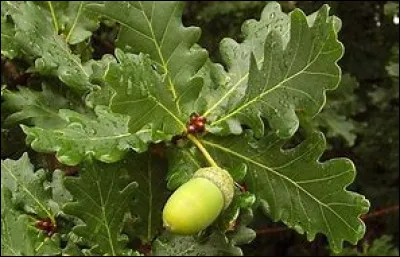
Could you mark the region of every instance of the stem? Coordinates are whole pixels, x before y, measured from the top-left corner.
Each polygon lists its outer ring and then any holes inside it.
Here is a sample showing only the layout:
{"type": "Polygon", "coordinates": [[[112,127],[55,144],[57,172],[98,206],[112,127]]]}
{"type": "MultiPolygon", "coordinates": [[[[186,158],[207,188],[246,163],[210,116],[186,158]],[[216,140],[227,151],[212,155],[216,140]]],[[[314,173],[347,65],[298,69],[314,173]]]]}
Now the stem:
{"type": "Polygon", "coordinates": [[[195,144],[202,153],[208,162],[212,167],[219,167],[215,161],[213,159],[206,149],[198,139],[194,136],[188,133],[187,138],[190,140],[195,144]]]}
{"type": "Polygon", "coordinates": [[[57,20],[55,16],[55,14],[51,1],[47,1],[47,2],[49,6],[50,10],[54,25],[54,28],[56,32],[57,35],[58,33],[58,29],[59,31],[57,20]]]}

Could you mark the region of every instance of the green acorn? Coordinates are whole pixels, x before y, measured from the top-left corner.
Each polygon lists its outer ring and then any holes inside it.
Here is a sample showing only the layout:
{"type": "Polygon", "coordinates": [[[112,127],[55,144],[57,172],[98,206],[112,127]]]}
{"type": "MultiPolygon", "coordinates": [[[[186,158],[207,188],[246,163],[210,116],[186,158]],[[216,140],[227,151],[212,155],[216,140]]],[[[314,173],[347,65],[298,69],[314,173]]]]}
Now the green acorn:
{"type": "Polygon", "coordinates": [[[178,188],[171,196],[164,207],[163,214],[163,221],[166,228],[173,233],[184,235],[190,235],[195,234],[206,228],[213,223],[223,210],[227,208],[232,201],[234,193],[234,181],[227,171],[218,167],[202,168],[196,171],[193,178],[178,188]]]}

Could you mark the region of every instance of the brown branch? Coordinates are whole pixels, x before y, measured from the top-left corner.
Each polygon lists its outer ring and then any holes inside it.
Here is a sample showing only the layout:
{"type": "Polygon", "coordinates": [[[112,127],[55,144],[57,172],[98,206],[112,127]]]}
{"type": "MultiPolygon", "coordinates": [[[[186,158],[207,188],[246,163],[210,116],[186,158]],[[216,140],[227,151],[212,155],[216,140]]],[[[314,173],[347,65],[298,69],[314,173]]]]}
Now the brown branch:
{"type": "MultiPolygon", "coordinates": [[[[361,216],[361,219],[365,221],[366,220],[376,217],[388,214],[399,210],[399,204],[398,204],[379,210],[377,210],[371,213],[367,214],[361,216]]],[[[279,233],[284,231],[288,231],[290,229],[287,227],[268,227],[264,228],[261,228],[256,230],[257,235],[275,233],[279,233]]]]}
{"type": "Polygon", "coordinates": [[[377,210],[371,213],[363,215],[362,216],[361,218],[364,220],[379,216],[385,215],[391,212],[398,211],[399,209],[399,204],[398,204],[379,210],[377,210]]]}

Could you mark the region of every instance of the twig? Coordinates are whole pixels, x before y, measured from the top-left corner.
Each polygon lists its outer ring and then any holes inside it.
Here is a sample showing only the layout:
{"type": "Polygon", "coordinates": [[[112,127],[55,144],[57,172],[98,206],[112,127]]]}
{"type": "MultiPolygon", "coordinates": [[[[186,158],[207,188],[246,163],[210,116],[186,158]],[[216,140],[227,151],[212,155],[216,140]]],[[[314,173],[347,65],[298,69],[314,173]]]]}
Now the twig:
{"type": "Polygon", "coordinates": [[[377,210],[369,214],[366,214],[361,217],[364,220],[379,216],[381,216],[391,212],[397,211],[399,210],[399,206],[398,204],[379,210],[377,210]]]}

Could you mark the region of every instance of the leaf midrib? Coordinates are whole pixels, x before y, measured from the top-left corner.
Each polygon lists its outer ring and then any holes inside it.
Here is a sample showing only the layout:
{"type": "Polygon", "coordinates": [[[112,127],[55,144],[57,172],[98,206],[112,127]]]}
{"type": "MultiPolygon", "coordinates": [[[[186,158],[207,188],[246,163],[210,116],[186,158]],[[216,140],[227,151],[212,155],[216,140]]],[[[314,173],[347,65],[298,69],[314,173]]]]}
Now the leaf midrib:
{"type": "Polygon", "coordinates": [[[336,211],[332,209],[329,205],[322,202],[317,198],[305,189],[297,184],[297,183],[288,177],[284,175],[281,174],[275,170],[244,155],[240,154],[222,146],[218,145],[206,140],[201,140],[201,142],[212,147],[219,149],[225,152],[236,156],[248,162],[260,167],[281,178],[287,181],[303,192],[316,202],[321,206],[323,206],[330,211],[337,217],[348,227],[356,233],[357,233],[356,229],[355,229],[348,224],[345,219],[342,218],[336,211]]]}
{"type": "MultiPolygon", "coordinates": [[[[102,13],[101,14],[101,15],[118,22],[119,23],[123,26],[130,30],[134,31],[134,32],[139,34],[144,37],[153,42],[160,59],[161,63],[155,60],[151,60],[156,63],[164,69],[165,74],[168,78],[169,88],[173,95],[174,101],[177,97],[175,87],[173,83],[169,74],[168,66],[161,51],[161,47],[156,39],[152,25],[145,12],[142,4],[140,0],[139,2],[140,6],[140,9],[133,7],[141,12],[147,23],[150,30],[151,35],[150,36],[136,29],[130,25],[122,21],[117,17],[113,17],[109,15],[102,13]]],[[[164,39],[164,34],[165,34],[173,14],[176,10],[178,3],[177,3],[174,8],[168,20],[167,25],[163,33],[162,40],[162,44],[164,39]]],[[[153,12],[154,7],[154,3],[153,2],[152,11],[153,12]]]]}
{"type": "MultiPolygon", "coordinates": [[[[161,49],[156,39],[151,21],[148,18],[144,10],[142,3],[142,1],[138,1],[141,9],[140,10],[144,17],[147,23],[150,30],[152,40],[159,56],[160,60],[161,60],[163,69],[164,69],[165,75],[168,79],[169,88],[172,93],[174,101],[177,97],[175,87],[170,77],[168,67],[164,59],[164,57],[161,51],[161,49]]],[[[169,19],[171,19],[171,17],[174,13],[178,4],[179,3],[175,4],[174,8],[169,19]]],[[[152,9],[152,14],[154,9],[154,4],[153,2],[152,9]]],[[[168,22],[166,27],[165,30],[167,30],[169,22],[168,22]]]]}
{"type": "Polygon", "coordinates": [[[115,251],[113,242],[109,225],[107,221],[108,221],[105,208],[107,204],[109,199],[109,195],[113,187],[115,175],[117,173],[113,172],[113,176],[111,180],[111,184],[110,187],[106,201],[103,200],[103,196],[100,184],[101,181],[94,179],[97,187],[100,200],[100,206],[102,217],[103,222],[107,232],[108,240],[111,250],[113,256],[116,256],[116,252],[115,251]]]}
{"type": "MultiPolygon", "coordinates": [[[[237,108],[233,111],[217,120],[212,123],[214,125],[220,123],[225,120],[235,115],[240,112],[244,109],[261,99],[265,96],[277,89],[287,82],[300,75],[308,69],[319,57],[323,52],[322,51],[324,48],[326,41],[325,41],[323,45],[322,45],[315,58],[310,62],[302,69],[289,77],[287,77],[283,80],[271,88],[265,91],[258,96],[253,98],[237,108]]],[[[248,71],[245,76],[240,80],[235,85],[232,89],[228,91],[226,95],[223,96],[219,102],[219,105],[222,100],[230,95],[241,83],[244,79],[248,77],[249,73],[248,71]]],[[[210,112],[211,109],[215,109],[218,105],[214,105],[209,111],[206,111],[205,115],[210,112]]],[[[261,59],[259,63],[263,61],[264,59],[265,58],[261,59]]],[[[304,92],[305,94],[309,95],[308,93],[304,92]]]]}
{"type": "MultiPolygon", "coordinates": [[[[82,132],[73,130],[75,131],[72,132],[79,134],[83,137],[85,137],[84,141],[85,140],[92,141],[111,140],[118,139],[131,136],[132,135],[134,135],[130,133],[126,133],[112,136],[104,136],[92,137],[88,137],[88,135],[82,132]]],[[[54,135],[54,137],[59,139],[62,140],[66,140],[78,141],[76,140],[82,141],[82,138],[68,137],[66,139],[65,132],[66,131],[58,130],[54,130],[54,133],[59,133],[63,135],[54,135]]],[[[43,131],[44,132],[47,130],[40,128],[32,128],[34,129],[38,129],[43,131]]],[[[143,130],[141,130],[137,132],[141,132],[143,130]]],[[[30,129],[29,127],[26,128],[30,129]]]]}
{"type": "Polygon", "coordinates": [[[74,30],[78,20],[82,12],[83,2],[84,1],[80,1],[79,8],[77,14],[75,18],[72,26],[66,38],[66,42],[68,42],[72,33],[74,30]]]}
{"type": "Polygon", "coordinates": [[[39,199],[26,188],[24,184],[20,182],[10,169],[3,163],[2,164],[2,171],[3,169],[3,168],[7,171],[17,184],[18,185],[35,201],[38,205],[48,216],[52,221],[54,221],[54,217],[53,216],[45,206],[41,203],[39,199]]]}

